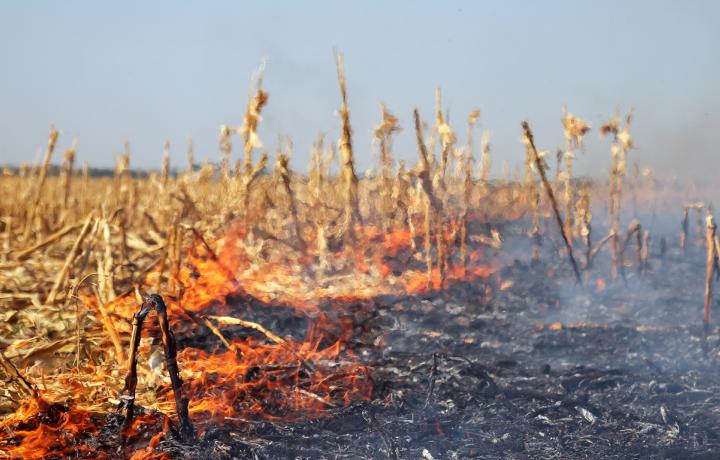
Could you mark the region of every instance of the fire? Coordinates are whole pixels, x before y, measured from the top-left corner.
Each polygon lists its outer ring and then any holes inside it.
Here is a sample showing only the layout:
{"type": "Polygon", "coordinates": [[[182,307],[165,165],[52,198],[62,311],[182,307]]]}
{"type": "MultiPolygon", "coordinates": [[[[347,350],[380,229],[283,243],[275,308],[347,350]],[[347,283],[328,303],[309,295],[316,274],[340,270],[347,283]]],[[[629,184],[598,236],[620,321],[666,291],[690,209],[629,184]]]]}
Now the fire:
{"type": "Polygon", "coordinates": [[[195,377],[188,381],[192,396],[189,412],[202,428],[202,423],[223,420],[232,423],[255,419],[259,417],[271,420],[290,420],[300,417],[318,417],[326,409],[345,405],[355,400],[369,398],[371,389],[369,373],[364,366],[342,359],[339,342],[321,349],[319,340],[293,344],[289,347],[278,345],[263,345],[252,340],[245,342],[232,342],[237,351],[210,353],[201,349],[185,348],[180,357],[185,375],[195,377]],[[307,362],[312,363],[312,370],[305,367],[307,362]]]}
{"type": "MultiPolygon", "coordinates": [[[[184,393],[189,397],[189,414],[198,436],[203,436],[208,427],[218,424],[240,426],[257,419],[288,422],[295,420],[321,417],[354,401],[370,398],[372,393],[371,372],[346,344],[353,334],[354,321],[351,314],[338,314],[348,302],[362,302],[384,294],[411,295],[442,288],[453,282],[486,278],[495,272],[494,266],[483,263],[482,250],[468,251],[466,265],[451,264],[442,276],[437,266],[428,274],[424,262],[415,257],[411,232],[404,228],[383,232],[372,226],[359,228],[361,250],[350,253],[341,250],[328,254],[335,264],[345,264],[337,273],[315,273],[307,269],[317,260],[317,248],[311,247],[294,261],[284,257],[260,257],[240,226],[233,226],[225,237],[216,242],[217,252],[198,237],[173,277],[177,291],[165,294],[168,316],[177,336],[190,339],[204,322],[221,315],[237,314],[236,306],[254,297],[268,306],[285,306],[312,319],[305,339],[301,341],[266,335],[265,339],[249,336],[237,336],[237,328],[230,323],[220,324],[215,335],[227,334],[231,338],[209,348],[186,346],[177,352],[184,393]],[[321,310],[328,307],[339,310],[330,316],[321,310]]],[[[112,380],[112,392],[119,393],[120,378],[102,369],[87,367],[79,374],[60,374],[79,401],[65,405],[41,400],[26,400],[14,416],[2,422],[1,429],[10,434],[0,441],[0,453],[11,458],[24,458],[109,456],[92,448],[89,439],[108,433],[119,436],[117,425],[101,413],[114,410],[109,397],[99,404],[90,404],[91,382],[106,383],[112,380]]],[[[123,433],[127,456],[134,458],[169,458],[156,448],[170,429],[170,419],[176,417],[172,390],[166,379],[154,397],[145,390],[153,371],[140,364],[140,381],[137,400],[141,412],[123,433]]],[[[139,307],[133,293],[115,299],[105,307],[109,314],[129,319],[139,307]]],[[[162,273],[151,270],[144,282],[144,288],[150,290],[162,273]]],[[[129,331],[129,323],[117,322],[115,327],[125,336],[129,331]]],[[[149,335],[157,334],[155,322],[148,320],[149,335]]],[[[83,300],[90,305],[96,305],[97,298],[88,296],[83,300]]],[[[449,247],[454,236],[450,228],[445,236],[449,247]]],[[[149,345],[141,345],[141,357],[148,355],[149,345]]],[[[382,337],[378,337],[374,345],[382,344],[382,337]]]]}
{"type": "Polygon", "coordinates": [[[53,457],[87,457],[94,451],[91,447],[82,443],[82,441],[96,435],[100,426],[98,417],[87,411],[76,409],[57,403],[49,403],[40,398],[23,401],[17,412],[11,417],[0,423],[0,430],[10,435],[0,443],[0,454],[9,458],[37,459],[53,457]]]}
{"type": "MultiPolygon", "coordinates": [[[[382,295],[412,295],[443,288],[438,267],[433,269],[429,282],[426,267],[412,258],[412,233],[405,228],[393,229],[385,233],[373,226],[365,226],[360,233],[366,239],[358,245],[366,250],[354,252],[350,256],[353,263],[340,274],[310,277],[303,263],[252,263],[248,255],[249,249],[241,239],[234,239],[232,245],[234,255],[245,254],[243,268],[235,277],[247,293],[268,304],[290,305],[296,308],[314,311],[322,301],[333,300],[343,301],[348,299],[365,300],[382,295]]],[[[453,265],[444,276],[444,282],[449,283],[464,280],[471,281],[486,278],[496,271],[494,267],[481,262],[484,258],[480,249],[468,253],[468,266],[453,265]]],[[[348,254],[342,250],[331,255],[334,260],[344,262],[348,260],[348,254]]],[[[453,237],[449,232],[445,236],[448,246],[453,237]]],[[[415,238],[422,239],[421,231],[415,238]]]]}

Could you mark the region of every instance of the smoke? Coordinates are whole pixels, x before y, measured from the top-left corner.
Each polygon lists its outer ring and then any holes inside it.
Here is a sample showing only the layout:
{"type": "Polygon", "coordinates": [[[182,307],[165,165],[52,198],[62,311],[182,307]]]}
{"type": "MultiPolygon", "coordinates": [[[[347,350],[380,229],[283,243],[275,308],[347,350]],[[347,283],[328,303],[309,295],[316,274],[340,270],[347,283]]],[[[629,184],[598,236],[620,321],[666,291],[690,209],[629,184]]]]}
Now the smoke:
{"type": "Polygon", "coordinates": [[[666,121],[655,126],[651,125],[640,130],[637,136],[639,147],[634,160],[665,175],[676,175],[680,178],[690,179],[703,182],[713,179],[714,173],[720,166],[720,157],[717,153],[718,145],[716,132],[720,125],[720,103],[715,106],[689,113],[687,117],[680,116],[673,122],[666,121]]]}

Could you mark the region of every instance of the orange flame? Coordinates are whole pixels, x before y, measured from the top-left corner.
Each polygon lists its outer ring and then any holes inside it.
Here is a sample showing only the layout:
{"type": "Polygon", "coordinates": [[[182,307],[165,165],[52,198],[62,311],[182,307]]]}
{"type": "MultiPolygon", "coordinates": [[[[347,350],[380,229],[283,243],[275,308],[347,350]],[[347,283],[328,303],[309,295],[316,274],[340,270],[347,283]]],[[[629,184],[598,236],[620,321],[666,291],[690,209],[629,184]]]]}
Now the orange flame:
{"type": "MultiPolygon", "coordinates": [[[[311,325],[304,341],[286,340],[277,344],[251,338],[232,338],[224,349],[211,351],[193,347],[181,348],[178,358],[190,403],[189,412],[200,436],[209,424],[218,423],[241,425],[257,418],[273,421],[322,417],[332,408],[345,406],[353,401],[370,398],[372,390],[370,372],[345,345],[353,332],[352,317],[331,318],[320,310],[322,304],[364,301],[384,295],[412,295],[426,292],[457,281],[471,281],[488,277],[495,272],[494,266],[483,263],[482,250],[469,251],[466,264],[452,264],[442,281],[437,267],[432,270],[429,277],[422,259],[414,248],[411,231],[403,228],[384,233],[375,226],[359,227],[360,242],[353,252],[339,251],[328,255],[340,269],[321,274],[309,267],[317,265],[318,249],[310,245],[307,252],[293,260],[288,257],[259,257],[244,237],[244,230],[236,225],[217,244],[217,254],[198,239],[186,256],[179,271],[172,275],[179,290],[164,296],[176,335],[192,334],[197,326],[187,312],[201,316],[231,311],[228,299],[249,300],[251,296],[270,306],[287,306],[302,311],[314,313],[315,323],[311,325]]],[[[99,434],[105,422],[96,412],[27,400],[13,416],[0,423],[0,432],[11,433],[0,436],[0,453],[13,458],[34,458],[93,455],[102,458],[108,454],[94,452],[84,441],[99,434]]],[[[125,435],[130,442],[132,458],[169,458],[156,450],[168,429],[169,416],[173,416],[172,390],[167,385],[162,388],[156,405],[166,413],[152,412],[137,417],[125,435]]],[[[136,298],[131,294],[116,299],[105,307],[111,314],[130,319],[137,308],[136,298]]],[[[71,374],[62,374],[77,393],[86,390],[71,374]]],[[[148,273],[144,282],[146,288],[154,286],[161,272],[148,273]]],[[[443,236],[450,249],[457,229],[451,226],[443,236]]],[[[99,370],[88,374],[89,379],[106,380],[108,375],[99,370]]],[[[127,332],[129,325],[118,321],[118,330],[127,332]]],[[[91,305],[98,302],[93,296],[84,300],[91,305]]],[[[414,236],[421,242],[423,234],[414,236]]]]}

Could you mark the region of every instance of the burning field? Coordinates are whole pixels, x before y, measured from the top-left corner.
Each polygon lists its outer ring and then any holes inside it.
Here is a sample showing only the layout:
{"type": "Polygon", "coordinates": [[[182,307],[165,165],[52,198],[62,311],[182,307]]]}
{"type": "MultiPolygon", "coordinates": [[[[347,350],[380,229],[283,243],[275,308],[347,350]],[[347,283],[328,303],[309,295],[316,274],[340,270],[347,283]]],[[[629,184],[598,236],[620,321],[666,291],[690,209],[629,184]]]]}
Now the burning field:
{"type": "Polygon", "coordinates": [[[463,144],[442,109],[439,89],[432,121],[423,120],[418,111],[401,121],[383,105],[374,135],[377,154],[375,173],[357,177],[342,56],[338,56],[341,137],[336,145],[319,136],[306,175],[289,171],[292,141],[280,138],[272,166],[256,130],[270,98],[262,86],[262,69],[254,81],[241,127],[220,127],[220,165],[195,165],[192,143],[188,144],[188,167],[171,170],[169,151],[164,151],[162,171],[141,177],[132,171],[130,146],[118,157],[113,177],[95,177],[76,165],[76,142],[63,153],[61,169],[50,166],[63,140],[52,127],[44,161],[1,176],[0,327],[0,458],[439,458],[716,457],[720,454],[719,334],[712,317],[720,244],[710,208],[701,195],[628,164],[634,144],[631,135],[633,114],[616,115],[596,130],[608,140],[610,178],[590,181],[573,177],[573,161],[592,127],[565,109],[561,122],[567,144],[552,157],[538,147],[529,124],[517,125],[525,155],[524,177],[491,179],[490,135],[474,138],[479,111],[468,114],[463,144]],[[393,159],[393,138],[403,129],[417,139],[418,162],[411,167],[393,159]],[[233,163],[235,145],[241,159],[233,163]]]}

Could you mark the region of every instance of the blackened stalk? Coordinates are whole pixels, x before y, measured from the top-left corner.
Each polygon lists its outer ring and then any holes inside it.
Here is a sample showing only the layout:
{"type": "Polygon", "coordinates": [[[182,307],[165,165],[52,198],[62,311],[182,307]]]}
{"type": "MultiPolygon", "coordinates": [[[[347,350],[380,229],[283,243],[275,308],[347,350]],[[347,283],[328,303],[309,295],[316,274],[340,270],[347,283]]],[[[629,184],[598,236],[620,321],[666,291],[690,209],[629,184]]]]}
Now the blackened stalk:
{"type": "Polygon", "coordinates": [[[121,397],[121,401],[118,407],[118,410],[126,409],[126,413],[121,430],[124,435],[131,426],[134,416],[134,406],[137,383],[137,354],[141,337],[142,326],[145,319],[151,310],[148,306],[142,305],[139,311],[133,315],[131,338],[130,343],[131,349],[128,361],[128,367],[122,392],[124,396],[121,397]]]}
{"type": "Polygon", "coordinates": [[[582,284],[582,280],[578,266],[574,256],[572,246],[566,233],[564,223],[559,211],[556,199],[551,186],[546,177],[545,168],[534,144],[533,135],[528,124],[525,120],[522,124],[525,138],[526,138],[536,166],[552,206],[555,217],[560,230],[561,235],[565,244],[570,261],[578,284],[582,284]]]}
{"type": "Polygon", "coordinates": [[[174,335],[170,329],[167,314],[167,309],[162,297],[156,294],[152,294],[145,297],[140,309],[133,317],[131,340],[131,349],[123,393],[118,410],[127,409],[122,428],[124,434],[131,426],[134,416],[134,406],[137,383],[137,355],[141,337],[142,327],[147,315],[153,310],[157,312],[162,336],[166,365],[170,377],[180,424],[179,434],[182,439],[194,439],[194,430],[189,418],[188,408],[189,400],[183,396],[182,387],[183,382],[180,377],[177,361],[177,348],[174,335]]]}
{"type": "Polygon", "coordinates": [[[151,294],[144,298],[143,306],[148,306],[152,308],[157,312],[159,319],[159,323],[162,335],[166,365],[170,377],[180,424],[180,434],[183,439],[192,439],[194,436],[194,430],[189,418],[188,407],[189,402],[187,398],[183,396],[182,381],[179,374],[179,368],[177,362],[177,347],[175,338],[173,332],[170,330],[167,315],[167,309],[162,297],[156,294],[151,294]]]}
{"type": "Polygon", "coordinates": [[[684,253],[686,250],[686,246],[687,238],[689,227],[689,210],[686,204],[683,208],[683,218],[681,223],[680,246],[684,253]]]}

